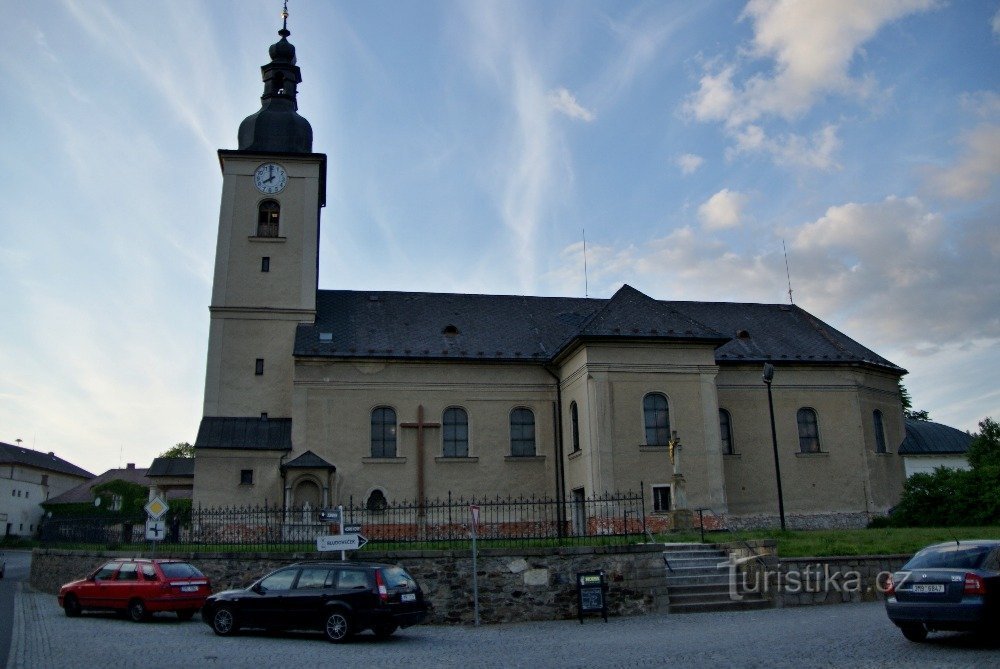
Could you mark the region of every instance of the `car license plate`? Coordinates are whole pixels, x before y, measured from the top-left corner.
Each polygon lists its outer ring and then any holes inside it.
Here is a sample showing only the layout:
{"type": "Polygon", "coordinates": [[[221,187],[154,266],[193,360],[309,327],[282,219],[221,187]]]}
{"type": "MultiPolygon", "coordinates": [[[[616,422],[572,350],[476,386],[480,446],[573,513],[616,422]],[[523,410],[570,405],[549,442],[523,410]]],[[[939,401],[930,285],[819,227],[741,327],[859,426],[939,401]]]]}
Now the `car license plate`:
{"type": "Polygon", "coordinates": [[[401,602],[411,602],[416,600],[416,593],[403,593],[401,596],[401,602]]]}
{"type": "Polygon", "coordinates": [[[918,593],[945,593],[945,586],[942,584],[915,584],[913,587],[913,592],[918,593]]]}
{"type": "Polygon", "coordinates": [[[187,585],[181,587],[181,591],[184,592],[197,592],[198,590],[198,586],[194,585],[187,585]]]}

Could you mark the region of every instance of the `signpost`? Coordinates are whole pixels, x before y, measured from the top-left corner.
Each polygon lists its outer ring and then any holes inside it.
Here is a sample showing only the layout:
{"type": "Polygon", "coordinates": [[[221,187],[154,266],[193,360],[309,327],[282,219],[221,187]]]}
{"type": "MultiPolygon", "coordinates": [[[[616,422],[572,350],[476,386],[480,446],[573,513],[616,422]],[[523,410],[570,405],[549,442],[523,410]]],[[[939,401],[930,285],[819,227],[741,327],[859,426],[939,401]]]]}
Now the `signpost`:
{"type": "Polygon", "coordinates": [[[169,509],[168,503],[158,495],[145,504],[144,509],[148,515],[145,534],[148,541],[153,541],[152,553],[155,557],[156,543],[165,539],[166,531],[165,521],[161,520],[169,509]]]}

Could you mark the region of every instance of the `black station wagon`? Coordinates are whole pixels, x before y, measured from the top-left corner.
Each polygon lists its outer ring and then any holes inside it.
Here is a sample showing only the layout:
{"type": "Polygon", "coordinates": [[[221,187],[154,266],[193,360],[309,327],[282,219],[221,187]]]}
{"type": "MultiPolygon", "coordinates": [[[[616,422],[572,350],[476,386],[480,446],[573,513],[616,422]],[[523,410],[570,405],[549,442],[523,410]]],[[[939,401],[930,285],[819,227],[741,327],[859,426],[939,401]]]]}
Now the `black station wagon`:
{"type": "Polygon", "coordinates": [[[427,615],[429,606],[419,585],[402,567],[385,564],[331,561],[298,563],[281,568],[261,578],[247,588],[216,593],[208,598],[202,610],[202,619],[217,635],[228,636],[244,628],[299,630],[321,630],[331,642],[342,642],[357,632],[370,629],[379,638],[386,638],[399,628],[405,628],[422,622],[427,615]]]}

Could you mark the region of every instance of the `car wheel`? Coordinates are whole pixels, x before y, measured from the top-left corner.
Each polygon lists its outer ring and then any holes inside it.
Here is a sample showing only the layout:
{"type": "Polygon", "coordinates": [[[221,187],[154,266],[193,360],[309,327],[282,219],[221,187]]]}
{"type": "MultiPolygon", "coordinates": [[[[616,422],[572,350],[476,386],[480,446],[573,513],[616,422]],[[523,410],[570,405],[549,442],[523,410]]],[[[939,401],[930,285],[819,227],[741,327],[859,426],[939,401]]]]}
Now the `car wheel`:
{"type": "Polygon", "coordinates": [[[78,600],[74,595],[67,595],[64,600],[64,610],[67,617],[76,617],[80,616],[82,609],[78,600]]]}
{"type": "Polygon", "coordinates": [[[901,626],[901,630],[904,637],[910,641],[919,643],[926,639],[928,632],[926,626],[921,623],[914,623],[912,624],[906,624],[901,626]]]}
{"type": "Polygon", "coordinates": [[[346,613],[342,611],[334,611],[329,613],[324,622],[323,630],[328,640],[337,643],[345,641],[352,633],[351,623],[346,613]]]}
{"type": "Polygon", "coordinates": [[[142,601],[138,599],[134,599],[129,602],[127,610],[127,614],[130,619],[135,622],[142,622],[148,619],[150,615],[142,601]]]}
{"type": "Polygon", "coordinates": [[[385,639],[391,636],[398,628],[395,624],[389,623],[378,623],[373,627],[373,631],[377,639],[385,639]]]}
{"type": "Polygon", "coordinates": [[[195,610],[180,610],[176,612],[178,618],[182,621],[188,621],[192,619],[195,613],[195,610]]]}
{"type": "Polygon", "coordinates": [[[220,636],[228,636],[234,634],[238,629],[233,611],[228,607],[223,606],[216,610],[212,617],[211,624],[213,631],[220,636]]]}

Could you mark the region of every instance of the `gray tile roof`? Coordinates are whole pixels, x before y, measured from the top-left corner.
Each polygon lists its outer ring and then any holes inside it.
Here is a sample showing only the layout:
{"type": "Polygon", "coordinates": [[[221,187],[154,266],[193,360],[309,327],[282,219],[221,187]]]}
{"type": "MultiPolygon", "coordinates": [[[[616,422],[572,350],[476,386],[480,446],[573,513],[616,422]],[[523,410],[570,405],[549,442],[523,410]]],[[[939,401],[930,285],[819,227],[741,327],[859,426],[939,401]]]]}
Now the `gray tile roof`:
{"type": "Polygon", "coordinates": [[[183,457],[159,457],[154,459],[146,474],[149,477],[189,477],[193,478],[194,472],[194,459],[183,457]]]}
{"type": "Polygon", "coordinates": [[[898,451],[902,455],[966,454],[973,437],[967,433],[952,427],[935,422],[905,419],[905,437],[898,451]]]}
{"type": "Polygon", "coordinates": [[[294,354],[301,357],[431,359],[477,361],[487,360],[550,363],[574,341],[612,338],[675,341],[704,341],[717,343],[716,358],[719,363],[782,361],[815,364],[866,364],[903,374],[904,370],[794,305],[668,301],[653,299],[626,285],[610,299],[392,292],[318,290],[316,324],[298,326],[294,354]]]}
{"type": "Polygon", "coordinates": [[[195,444],[195,449],[228,448],[250,450],[292,450],[291,435],[292,418],[229,417],[204,417],[201,422],[195,444]]]}
{"type": "Polygon", "coordinates": [[[325,469],[336,470],[336,467],[310,450],[304,453],[283,465],[284,469],[325,469]]]}
{"type": "Polygon", "coordinates": [[[0,464],[12,464],[35,468],[58,473],[92,479],[95,475],[54,455],[54,453],[44,453],[20,446],[0,442],[0,464]]]}

